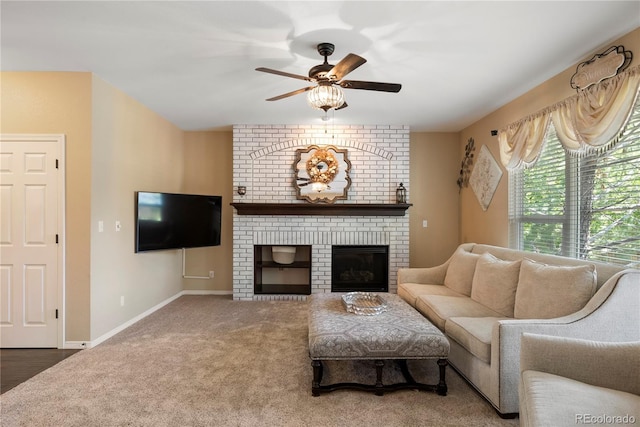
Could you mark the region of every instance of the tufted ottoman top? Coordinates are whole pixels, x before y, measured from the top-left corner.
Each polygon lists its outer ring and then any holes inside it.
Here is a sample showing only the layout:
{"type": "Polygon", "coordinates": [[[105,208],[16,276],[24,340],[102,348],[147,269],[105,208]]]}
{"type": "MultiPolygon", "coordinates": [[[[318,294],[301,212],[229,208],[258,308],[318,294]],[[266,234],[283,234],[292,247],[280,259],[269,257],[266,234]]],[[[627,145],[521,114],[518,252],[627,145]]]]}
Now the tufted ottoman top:
{"type": "Polygon", "coordinates": [[[382,293],[378,294],[387,302],[387,311],[377,315],[367,316],[350,313],[345,310],[341,300],[342,293],[329,293],[325,294],[315,294],[310,297],[309,312],[309,352],[312,360],[378,359],[436,359],[447,358],[449,353],[449,342],[442,332],[412,307],[395,294],[382,293]]]}

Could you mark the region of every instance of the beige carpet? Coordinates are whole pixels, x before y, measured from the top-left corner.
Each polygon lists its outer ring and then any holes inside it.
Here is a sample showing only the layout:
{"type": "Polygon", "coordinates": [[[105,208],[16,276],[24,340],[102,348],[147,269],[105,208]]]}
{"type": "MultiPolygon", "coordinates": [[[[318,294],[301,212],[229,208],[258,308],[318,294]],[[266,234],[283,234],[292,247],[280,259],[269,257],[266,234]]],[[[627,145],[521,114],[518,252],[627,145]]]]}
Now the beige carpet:
{"type": "MultiPolygon", "coordinates": [[[[348,426],[518,426],[518,420],[502,420],[488,403],[451,369],[447,370],[449,392],[446,398],[430,392],[400,391],[380,396],[362,392],[343,390],[316,397],[310,395],[312,371],[307,352],[307,321],[306,302],[283,301],[261,302],[241,302],[218,296],[184,296],[95,348],[81,351],[28,381],[0,396],[1,426],[348,426]]],[[[362,381],[364,375],[374,378],[373,368],[369,363],[331,362],[325,367],[325,380],[362,381]]],[[[418,381],[434,382],[437,376],[436,362],[422,361],[409,364],[418,381]]],[[[387,381],[393,381],[400,374],[394,369],[390,369],[387,381]]]]}

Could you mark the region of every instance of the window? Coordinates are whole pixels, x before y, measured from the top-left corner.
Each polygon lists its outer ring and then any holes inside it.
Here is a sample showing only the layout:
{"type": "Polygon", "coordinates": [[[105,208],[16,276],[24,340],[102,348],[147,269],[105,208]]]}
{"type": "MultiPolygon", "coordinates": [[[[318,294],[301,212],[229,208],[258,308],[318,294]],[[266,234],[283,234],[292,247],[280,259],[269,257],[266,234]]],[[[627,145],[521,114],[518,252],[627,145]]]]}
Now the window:
{"type": "Polygon", "coordinates": [[[566,154],[559,141],[551,124],[545,139],[544,146],[535,166],[528,169],[511,172],[509,182],[510,207],[509,212],[511,246],[523,250],[608,262],[637,268],[640,264],[640,100],[639,96],[626,128],[617,145],[609,151],[592,154],[582,157],[572,157],[566,154]]]}

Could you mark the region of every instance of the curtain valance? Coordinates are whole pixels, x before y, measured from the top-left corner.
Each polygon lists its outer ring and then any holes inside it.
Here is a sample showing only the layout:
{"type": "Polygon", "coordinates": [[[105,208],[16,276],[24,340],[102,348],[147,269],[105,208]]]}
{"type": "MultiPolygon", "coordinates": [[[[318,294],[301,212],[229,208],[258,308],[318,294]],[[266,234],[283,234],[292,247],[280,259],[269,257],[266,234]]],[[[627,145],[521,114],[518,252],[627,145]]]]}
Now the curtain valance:
{"type": "Polygon", "coordinates": [[[566,151],[573,155],[580,156],[595,152],[607,150],[615,145],[629,118],[637,97],[640,80],[640,66],[636,66],[614,77],[587,88],[573,96],[533,115],[520,120],[499,131],[498,136],[502,164],[508,169],[526,168],[534,164],[538,157],[549,125],[552,121],[559,139],[566,151]]]}

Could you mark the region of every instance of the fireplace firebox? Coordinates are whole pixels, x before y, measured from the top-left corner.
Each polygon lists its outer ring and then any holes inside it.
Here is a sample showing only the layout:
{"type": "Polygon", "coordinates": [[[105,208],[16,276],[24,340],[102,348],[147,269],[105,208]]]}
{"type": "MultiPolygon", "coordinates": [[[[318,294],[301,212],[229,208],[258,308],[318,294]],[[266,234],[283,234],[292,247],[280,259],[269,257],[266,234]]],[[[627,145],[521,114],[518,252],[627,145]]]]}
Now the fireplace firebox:
{"type": "Polygon", "coordinates": [[[332,292],[349,292],[356,291],[379,292],[388,292],[389,251],[387,246],[332,246],[332,262],[331,266],[332,274],[332,279],[331,288],[332,292]]]}

